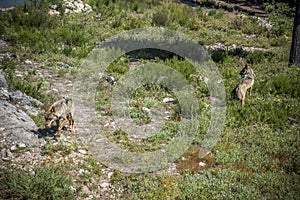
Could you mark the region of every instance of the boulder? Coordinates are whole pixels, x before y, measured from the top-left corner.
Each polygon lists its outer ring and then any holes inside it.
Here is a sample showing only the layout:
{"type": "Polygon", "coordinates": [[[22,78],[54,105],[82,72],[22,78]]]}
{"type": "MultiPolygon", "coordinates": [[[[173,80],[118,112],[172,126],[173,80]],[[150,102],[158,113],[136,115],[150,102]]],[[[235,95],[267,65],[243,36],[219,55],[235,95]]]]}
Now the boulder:
{"type": "Polygon", "coordinates": [[[18,90],[10,93],[10,100],[19,106],[21,106],[24,111],[28,114],[37,116],[38,115],[40,111],[40,110],[38,109],[43,107],[43,103],[33,98],[32,97],[25,94],[18,90]]]}
{"type": "Polygon", "coordinates": [[[25,145],[30,147],[35,146],[39,146],[45,144],[45,142],[43,139],[39,139],[37,134],[35,134],[38,129],[34,122],[26,113],[19,109],[15,106],[5,101],[0,101],[0,125],[1,129],[0,133],[0,137],[3,142],[4,140],[7,145],[7,143],[18,144],[25,144],[25,145]]]}
{"type": "Polygon", "coordinates": [[[5,74],[2,74],[0,71],[0,88],[6,88],[4,89],[8,88],[8,85],[6,79],[5,74]]]}

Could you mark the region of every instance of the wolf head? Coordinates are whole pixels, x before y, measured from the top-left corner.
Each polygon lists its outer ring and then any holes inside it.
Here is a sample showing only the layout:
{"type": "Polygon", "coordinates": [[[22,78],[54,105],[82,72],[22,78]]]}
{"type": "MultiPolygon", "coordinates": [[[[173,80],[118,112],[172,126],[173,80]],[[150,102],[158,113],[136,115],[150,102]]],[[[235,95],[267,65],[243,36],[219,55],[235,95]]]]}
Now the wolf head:
{"type": "Polygon", "coordinates": [[[44,116],[45,120],[45,127],[50,128],[52,123],[58,119],[59,118],[56,114],[55,107],[50,108],[47,112],[46,112],[44,116]]]}
{"type": "Polygon", "coordinates": [[[244,77],[248,76],[252,76],[255,77],[255,74],[253,70],[252,69],[252,65],[250,64],[246,64],[244,68],[239,72],[240,75],[244,77]]]}

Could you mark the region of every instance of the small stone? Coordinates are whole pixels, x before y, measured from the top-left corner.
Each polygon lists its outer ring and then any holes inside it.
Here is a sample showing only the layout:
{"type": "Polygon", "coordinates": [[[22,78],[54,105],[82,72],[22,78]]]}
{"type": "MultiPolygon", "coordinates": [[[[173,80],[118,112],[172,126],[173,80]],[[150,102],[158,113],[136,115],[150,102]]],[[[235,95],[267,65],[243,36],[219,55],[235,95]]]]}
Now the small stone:
{"type": "Polygon", "coordinates": [[[35,171],[33,170],[31,170],[30,173],[30,175],[34,176],[35,175],[35,171]]]}
{"type": "Polygon", "coordinates": [[[78,152],[82,154],[87,154],[87,151],[83,149],[79,149],[78,152]]]}
{"type": "Polygon", "coordinates": [[[52,88],[53,93],[54,92],[58,92],[58,89],[54,88],[52,88]]]}
{"type": "Polygon", "coordinates": [[[57,5],[53,4],[55,5],[51,5],[50,8],[56,10],[57,9],[57,5]]]}
{"type": "Polygon", "coordinates": [[[111,179],[112,175],[113,177],[114,172],[110,172],[107,174],[109,179],[111,179]]]}
{"type": "Polygon", "coordinates": [[[149,108],[143,107],[142,110],[148,112],[148,114],[151,110],[149,108]]]}
{"type": "Polygon", "coordinates": [[[50,9],[48,13],[50,16],[54,15],[58,15],[61,13],[59,11],[52,9],[51,10],[50,9]]]}
{"type": "Polygon", "coordinates": [[[72,186],[70,186],[70,190],[74,192],[76,192],[76,188],[72,186]]]}
{"type": "Polygon", "coordinates": [[[82,174],[86,171],[84,169],[79,169],[79,174],[82,174]]]}
{"type": "Polygon", "coordinates": [[[163,103],[169,103],[174,101],[174,98],[171,98],[167,97],[163,99],[163,103]]]}
{"type": "Polygon", "coordinates": [[[26,60],[23,62],[27,65],[32,65],[33,64],[32,61],[31,61],[27,59],[28,60],[26,60]]]}
{"type": "Polygon", "coordinates": [[[10,150],[13,151],[17,150],[17,146],[16,145],[12,145],[14,146],[11,146],[10,150]]]}
{"type": "Polygon", "coordinates": [[[102,188],[106,188],[110,186],[110,184],[106,182],[104,182],[100,184],[101,189],[102,188]]]}
{"type": "Polygon", "coordinates": [[[206,163],[202,162],[199,162],[199,166],[202,167],[206,166],[206,163]]]}
{"type": "Polygon", "coordinates": [[[9,161],[11,159],[7,157],[2,157],[2,160],[5,161],[9,161]]]}
{"type": "Polygon", "coordinates": [[[207,84],[209,80],[207,77],[203,77],[203,81],[207,84]]]}
{"type": "Polygon", "coordinates": [[[26,145],[23,143],[19,143],[16,145],[20,148],[26,148],[26,145]]]}
{"type": "Polygon", "coordinates": [[[12,154],[10,150],[8,148],[6,151],[6,156],[8,157],[12,157],[12,154]]]}

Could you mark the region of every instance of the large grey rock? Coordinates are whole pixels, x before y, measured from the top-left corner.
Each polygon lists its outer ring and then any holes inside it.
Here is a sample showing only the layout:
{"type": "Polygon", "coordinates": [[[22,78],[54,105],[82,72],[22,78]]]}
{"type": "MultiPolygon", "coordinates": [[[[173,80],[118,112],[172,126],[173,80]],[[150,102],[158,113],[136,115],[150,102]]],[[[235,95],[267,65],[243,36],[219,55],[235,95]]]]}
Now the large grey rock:
{"type": "Polygon", "coordinates": [[[29,147],[32,146],[37,146],[42,145],[45,143],[44,139],[39,139],[37,135],[35,133],[38,129],[33,120],[24,112],[13,105],[5,101],[0,101],[0,133],[1,141],[5,141],[7,143],[14,143],[12,144],[22,143],[29,147]]]}
{"type": "Polygon", "coordinates": [[[0,72],[0,88],[8,88],[8,85],[6,79],[5,74],[4,74],[0,72]]]}
{"type": "Polygon", "coordinates": [[[9,91],[5,88],[0,88],[0,100],[4,100],[9,101],[10,99],[10,95],[9,91]]]}
{"type": "Polygon", "coordinates": [[[25,94],[18,90],[16,91],[12,91],[12,92],[8,90],[8,86],[5,75],[4,74],[0,72],[0,100],[3,100],[12,102],[23,109],[27,114],[31,115],[35,115],[35,116],[39,115],[42,111],[43,103],[25,94]]]}
{"type": "Polygon", "coordinates": [[[39,109],[43,107],[43,103],[33,98],[32,97],[25,94],[18,90],[10,93],[10,100],[18,105],[22,107],[22,108],[27,114],[31,115],[35,115],[35,116],[39,114],[40,110],[39,109]]]}

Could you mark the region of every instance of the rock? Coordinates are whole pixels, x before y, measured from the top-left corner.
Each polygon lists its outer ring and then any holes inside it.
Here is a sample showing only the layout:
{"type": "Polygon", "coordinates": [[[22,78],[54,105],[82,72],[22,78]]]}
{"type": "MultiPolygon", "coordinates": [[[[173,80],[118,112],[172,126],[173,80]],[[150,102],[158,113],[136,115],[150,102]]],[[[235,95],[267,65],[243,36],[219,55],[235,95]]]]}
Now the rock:
{"type": "Polygon", "coordinates": [[[7,89],[3,88],[0,88],[0,100],[2,100],[9,101],[10,99],[10,94],[7,89]]]}
{"type": "Polygon", "coordinates": [[[70,190],[74,192],[76,192],[76,188],[72,186],[70,186],[70,190]]]}
{"type": "Polygon", "coordinates": [[[54,15],[58,15],[61,13],[59,11],[52,9],[50,9],[48,13],[50,16],[54,15]]]}
{"type": "Polygon", "coordinates": [[[106,80],[110,85],[114,85],[115,83],[115,78],[111,76],[108,76],[106,79],[106,80]]]}
{"type": "Polygon", "coordinates": [[[2,88],[7,89],[8,87],[8,85],[6,79],[5,74],[2,74],[0,71],[0,88],[2,88]]]}
{"type": "Polygon", "coordinates": [[[199,162],[199,166],[202,167],[206,166],[206,163],[202,162],[199,162]]]}
{"type": "Polygon", "coordinates": [[[109,180],[110,179],[111,179],[114,173],[115,172],[109,172],[107,175],[109,180]]]}
{"type": "Polygon", "coordinates": [[[142,110],[149,113],[152,111],[150,109],[146,107],[142,107],[142,110]]]}
{"type": "Polygon", "coordinates": [[[1,156],[3,161],[8,161],[12,158],[12,154],[10,150],[9,149],[5,149],[5,148],[1,150],[1,156]]]}
{"type": "Polygon", "coordinates": [[[76,6],[78,10],[83,10],[85,6],[84,5],[82,2],[76,1],[78,2],[74,2],[75,8],[76,6]]]}
{"type": "Polygon", "coordinates": [[[4,58],[7,58],[11,60],[15,60],[19,61],[19,59],[18,55],[15,54],[10,52],[6,52],[4,55],[4,58]]]}
{"type": "Polygon", "coordinates": [[[100,182],[100,187],[102,188],[106,188],[110,186],[110,183],[106,182],[102,182],[101,184],[100,182]]]}
{"type": "Polygon", "coordinates": [[[8,149],[6,149],[6,156],[8,157],[12,157],[13,156],[11,151],[8,149]]]}
{"type": "Polygon", "coordinates": [[[13,105],[9,103],[4,101],[0,101],[0,127],[6,128],[3,130],[5,131],[0,132],[0,138],[4,138],[6,142],[11,143],[18,143],[16,144],[22,143],[29,147],[34,146],[39,146],[45,144],[45,142],[43,139],[39,139],[37,135],[35,134],[34,134],[38,129],[34,122],[26,113],[21,110],[20,110],[13,105]]]}
{"type": "Polygon", "coordinates": [[[21,142],[22,143],[18,143],[17,146],[20,148],[26,148],[26,145],[25,144],[21,142]]]}
{"type": "Polygon", "coordinates": [[[87,155],[87,151],[83,149],[79,149],[78,152],[85,155],[86,153],[87,155]]]}
{"type": "Polygon", "coordinates": [[[17,91],[13,91],[10,95],[10,100],[22,107],[27,114],[31,115],[35,115],[35,116],[39,114],[39,108],[41,108],[43,107],[43,103],[25,94],[18,90],[17,91]]]}
{"type": "Polygon", "coordinates": [[[102,15],[103,14],[100,13],[96,14],[95,18],[98,20],[101,20],[102,19],[102,15]]]}
{"type": "Polygon", "coordinates": [[[171,98],[167,97],[163,99],[163,103],[169,103],[174,101],[174,98],[171,98]]]}
{"type": "Polygon", "coordinates": [[[51,5],[50,8],[54,10],[58,9],[57,8],[57,5],[53,4],[55,5],[51,5]]]}
{"type": "Polygon", "coordinates": [[[32,61],[28,60],[26,60],[23,62],[27,65],[32,65],[33,64],[32,61]]]}
{"type": "Polygon", "coordinates": [[[203,81],[207,84],[209,80],[207,77],[203,77],[203,81]]]}
{"type": "Polygon", "coordinates": [[[64,2],[64,6],[69,9],[71,10],[75,9],[75,5],[71,2],[68,1],[64,2]]]}
{"type": "Polygon", "coordinates": [[[10,150],[12,151],[16,151],[17,150],[17,146],[16,145],[12,145],[14,146],[11,146],[10,150]]]}

